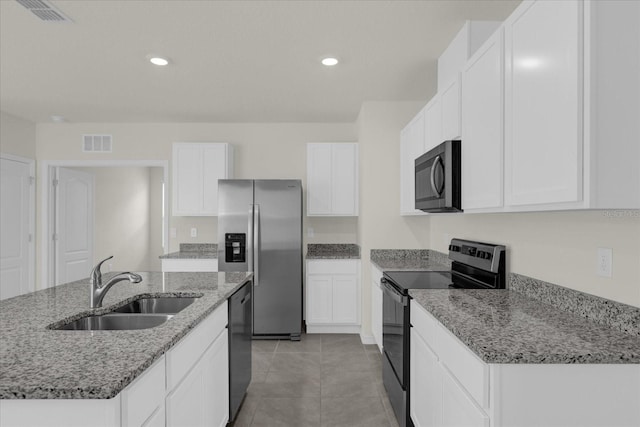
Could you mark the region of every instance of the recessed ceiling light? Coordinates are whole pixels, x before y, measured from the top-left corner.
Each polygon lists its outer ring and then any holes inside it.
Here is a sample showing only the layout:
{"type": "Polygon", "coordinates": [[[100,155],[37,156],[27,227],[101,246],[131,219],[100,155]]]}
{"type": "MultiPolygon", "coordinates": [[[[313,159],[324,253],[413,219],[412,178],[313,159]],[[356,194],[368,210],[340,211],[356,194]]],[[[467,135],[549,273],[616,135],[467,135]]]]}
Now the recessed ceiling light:
{"type": "Polygon", "coordinates": [[[169,60],[166,58],[152,55],[148,57],[148,58],[151,63],[157,66],[165,66],[169,64],[169,60]]]}
{"type": "Polygon", "coordinates": [[[52,115],[51,118],[52,121],[56,123],[61,123],[65,122],[65,118],[63,116],[57,115],[52,115]]]}
{"type": "Polygon", "coordinates": [[[338,59],[331,57],[327,57],[323,59],[322,59],[321,63],[326,66],[334,66],[338,64],[338,59]]]}

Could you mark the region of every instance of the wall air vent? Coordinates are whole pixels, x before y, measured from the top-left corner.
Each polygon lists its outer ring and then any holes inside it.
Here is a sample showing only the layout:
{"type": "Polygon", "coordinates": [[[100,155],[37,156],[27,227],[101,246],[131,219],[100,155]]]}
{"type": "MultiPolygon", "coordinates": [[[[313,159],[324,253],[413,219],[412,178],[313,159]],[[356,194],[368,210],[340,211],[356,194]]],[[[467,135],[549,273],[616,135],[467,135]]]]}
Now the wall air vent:
{"type": "Polygon", "coordinates": [[[16,1],[35,15],[41,20],[47,22],[74,22],[65,15],[48,1],[44,0],[16,0],[16,1]]]}
{"type": "Polygon", "coordinates": [[[83,137],[83,152],[96,152],[105,153],[112,152],[112,135],[89,134],[85,134],[83,137]]]}

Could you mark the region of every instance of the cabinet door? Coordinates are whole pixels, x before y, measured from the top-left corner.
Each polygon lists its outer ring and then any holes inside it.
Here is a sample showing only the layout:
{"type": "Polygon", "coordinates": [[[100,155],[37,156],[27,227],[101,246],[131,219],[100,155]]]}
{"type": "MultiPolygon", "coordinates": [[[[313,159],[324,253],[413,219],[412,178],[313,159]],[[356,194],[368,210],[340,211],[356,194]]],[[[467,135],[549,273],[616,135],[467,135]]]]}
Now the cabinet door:
{"type": "Polygon", "coordinates": [[[443,141],[442,134],[442,109],[439,95],[436,95],[427,105],[425,108],[425,136],[424,153],[435,147],[443,141]]]}
{"type": "Polygon", "coordinates": [[[313,143],[307,144],[307,215],[327,215],[331,213],[332,205],[332,182],[331,178],[332,170],[332,157],[331,144],[313,143]]]}
{"type": "Polygon", "coordinates": [[[182,215],[197,212],[202,204],[202,165],[201,150],[191,144],[174,144],[173,151],[173,192],[172,196],[173,200],[173,215],[182,215]]]}
{"type": "Polygon", "coordinates": [[[401,215],[424,215],[424,212],[415,209],[415,159],[425,152],[425,111],[423,108],[401,132],[400,163],[400,192],[401,202],[400,211],[401,215]]]}
{"type": "Polygon", "coordinates": [[[568,0],[560,2],[538,1],[524,4],[514,12],[505,24],[506,81],[505,90],[505,204],[511,206],[569,202],[582,200],[582,71],[581,2],[568,0]]]}
{"type": "Polygon", "coordinates": [[[423,338],[415,328],[411,328],[410,355],[410,378],[411,388],[410,403],[411,419],[416,427],[442,426],[442,376],[437,357],[431,350],[423,338]]]}
{"type": "Polygon", "coordinates": [[[332,145],[332,184],[331,188],[332,194],[332,206],[331,213],[335,215],[357,215],[358,211],[358,194],[357,190],[358,176],[357,144],[336,143],[332,145]]]}
{"type": "Polygon", "coordinates": [[[371,310],[372,314],[372,332],[375,341],[378,346],[379,350],[382,351],[382,297],[383,299],[382,292],[378,283],[374,279],[371,286],[372,293],[371,300],[372,306],[371,310]]]}
{"type": "Polygon", "coordinates": [[[222,144],[207,144],[202,151],[202,160],[203,164],[202,171],[203,183],[202,210],[203,214],[217,216],[218,210],[217,202],[218,196],[218,179],[224,179],[228,176],[227,171],[227,147],[222,144]]]}
{"type": "Polygon", "coordinates": [[[462,139],[463,143],[462,156],[462,197],[463,209],[496,208],[501,207],[503,203],[503,77],[503,33],[500,29],[469,61],[463,71],[463,84],[464,90],[462,94],[463,122],[462,139]]]}
{"type": "Polygon", "coordinates": [[[333,285],[331,275],[309,275],[307,279],[306,319],[308,324],[314,324],[331,323],[333,315],[332,313],[333,285]]]}
{"type": "Polygon", "coordinates": [[[166,422],[168,427],[175,426],[224,426],[228,418],[229,403],[228,396],[228,346],[227,333],[225,329],[211,345],[180,384],[167,396],[166,405],[166,422]]]}
{"type": "Polygon", "coordinates": [[[489,427],[489,418],[476,404],[473,400],[447,371],[441,364],[440,369],[442,377],[442,422],[438,425],[455,427],[459,426],[474,427],[489,427]]]}
{"type": "Polygon", "coordinates": [[[359,299],[357,281],[357,277],[350,275],[338,275],[333,277],[332,283],[333,287],[332,297],[333,305],[333,311],[332,322],[342,324],[359,324],[359,299]]]}
{"type": "Polygon", "coordinates": [[[450,140],[459,139],[461,135],[461,86],[459,73],[449,84],[445,86],[440,96],[442,108],[442,140],[450,140]]]}

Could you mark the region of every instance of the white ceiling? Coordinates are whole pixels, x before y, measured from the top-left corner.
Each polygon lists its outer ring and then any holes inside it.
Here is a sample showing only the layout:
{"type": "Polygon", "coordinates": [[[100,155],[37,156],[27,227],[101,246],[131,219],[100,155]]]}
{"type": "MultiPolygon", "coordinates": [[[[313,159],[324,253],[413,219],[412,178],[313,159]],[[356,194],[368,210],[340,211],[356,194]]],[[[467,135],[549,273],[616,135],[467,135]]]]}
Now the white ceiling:
{"type": "Polygon", "coordinates": [[[73,23],[45,23],[13,0],[0,0],[0,110],[36,122],[51,122],[51,115],[60,115],[70,122],[353,122],[363,101],[415,101],[428,99],[435,91],[436,59],[466,20],[503,20],[521,0],[324,1],[88,0],[52,1],[73,23]],[[151,53],[168,56],[173,64],[164,68],[152,67],[144,57],[151,53]],[[322,67],[318,61],[325,55],[337,56],[342,61],[334,68],[322,67]]]}

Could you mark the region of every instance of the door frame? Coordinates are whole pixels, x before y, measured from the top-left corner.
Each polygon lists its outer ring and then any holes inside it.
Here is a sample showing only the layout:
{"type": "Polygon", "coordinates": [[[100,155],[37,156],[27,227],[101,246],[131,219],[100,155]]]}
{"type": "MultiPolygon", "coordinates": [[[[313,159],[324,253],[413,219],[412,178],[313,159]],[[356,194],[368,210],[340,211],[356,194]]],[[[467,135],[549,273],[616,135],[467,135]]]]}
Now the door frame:
{"type": "Polygon", "coordinates": [[[165,214],[162,222],[163,234],[165,244],[163,248],[164,254],[168,253],[169,231],[169,209],[167,191],[169,183],[169,160],[42,160],[40,167],[41,209],[41,230],[40,236],[41,262],[41,289],[47,289],[53,282],[51,275],[53,270],[51,255],[53,251],[53,242],[50,237],[53,226],[51,215],[54,201],[52,197],[52,173],[55,167],[158,167],[163,168],[163,178],[165,186],[165,194],[163,206],[165,214]]]}
{"type": "Polygon", "coordinates": [[[27,283],[29,292],[35,291],[36,273],[35,247],[36,243],[36,191],[35,187],[36,182],[35,173],[36,171],[35,160],[28,158],[0,152],[0,158],[27,164],[29,167],[29,171],[31,182],[29,194],[29,233],[31,237],[29,243],[28,254],[29,258],[28,263],[28,283],[27,283]]]}

